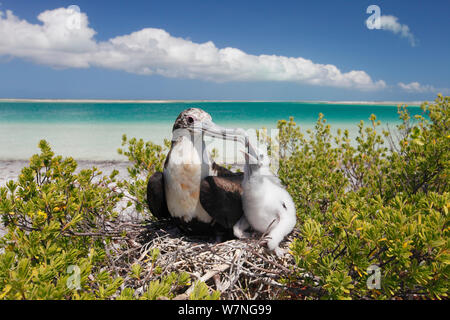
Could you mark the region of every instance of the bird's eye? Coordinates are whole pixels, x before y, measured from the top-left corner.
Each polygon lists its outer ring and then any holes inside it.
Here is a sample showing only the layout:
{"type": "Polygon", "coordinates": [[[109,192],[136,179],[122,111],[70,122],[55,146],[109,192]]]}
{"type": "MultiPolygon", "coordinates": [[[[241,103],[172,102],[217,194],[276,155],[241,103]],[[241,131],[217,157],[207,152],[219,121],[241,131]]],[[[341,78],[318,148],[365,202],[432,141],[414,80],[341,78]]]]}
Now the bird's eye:
{"type": "Polygon", "coordinates": [[[193,117],[188,117],[187,120],[189,124],[192,124],[194,121],[193,117]]]}

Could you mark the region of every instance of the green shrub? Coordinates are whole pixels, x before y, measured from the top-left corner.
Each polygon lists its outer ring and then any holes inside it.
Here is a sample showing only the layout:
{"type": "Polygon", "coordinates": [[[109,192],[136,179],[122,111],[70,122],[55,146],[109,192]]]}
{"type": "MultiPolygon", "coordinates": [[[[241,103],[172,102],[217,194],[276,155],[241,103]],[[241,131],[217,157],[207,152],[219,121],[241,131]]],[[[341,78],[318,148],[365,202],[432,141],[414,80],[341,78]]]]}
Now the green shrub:
{"type": "Polygon", "coordinates": [[[311,276],[305,280],[308,285],[324,288],[317,297],[334,299],[365,298],[388,299],[393,297],[408,298],[416,297],[435,298],[447,297],[449,270],[449,221],[450,197],[448,180],[450,147],[449,116],[450,97],[439,96],[434,104],[422,104],[425,115],[416,117],[413,124],[405,107],[398,110],[403,123],[399,126],[400,138],[396,142],[392,132],[378,130],[380,124],[372,114],[371,126],[367,127],[361,122],[355,144],[350,143],[348,132],[339,131],[333,138],[329,127],[321,114],[314,130],[305,138],[292,119],[278,122],[281,159],[279,169],[279,175],[293,197],[297,207],[300,235],[292,244],[291,249],[298,266],[311,276]],[[381,277],[379,290],[366,284],[374,279],[370,266],[380,267],[381,277]],[[391,142],[390,148],[385,146],[386,140],[391,142]]]}
{"type": "Polygon", "coordinates": [[[128,168],[129,178],[128,180],[119,182],[118,186],[127,191],[131,197],[132,202],[135,206],[137,211],[141,213],[148,209],[146,202],[146,190],[148,180],[153,173],[158,171],[162,173],[164,163],[166,156],[166,152],[170,146],[170,141],[166,139],[164,141],[164,147],[155,144],[150,141],[146,142],[141,139],[132,138],[128,140],[127,136],[123,134],[122,141],[122,147],[126,147],[126,149],[118,148],[118,153],[127,157],[131,164],[128,168]]]}
{"type": "Polygon", "coordinates": [[[71,158],[63,159],[59,156],[55,157],[46,141],[40,141],[41,154],[32,156],[30,165],[22,170],[17,183],[9,181],[6,186],[0,189],[0,214],[8,232],[0,241],[0,246],[4,251],[0,256],[0,297],[11,299],[84,299],[107,298],[114,294],[121,284],[121,278],[103,271],[105,256],[105,243],[112,240],[97,237],[101,230],[103,223],[113,222],[117,214],[113,209],[122,196],[107,187],[115,181],[116,171],[109,177],[100,177],[100,172],[95,168],[75,174],[76,162],[71,158]]]}
{"type": "MultiPolygon", "coordinates": [[[[113,260],[117,262],[120,257],[120,250],[125,251],[129,248],[125,244],[134,240],[118,219],[120,213],[116,209],[118,203],[125,195],[117,190],[116,170],[107,178],[95,168],[74,173],[78,164],[72,159],[54,155],[47,142],[42,141],[38,144],[42,152],[30,158],[30,164],[22,170],[17,182],[9,181],[5,187],[0,188],[0,216],[7,229],[6,235],[0,239],[0,299],[143,299],[172,298],[180,292],[184,292],[190,284],[190,276],[182,272],[161,276],[156,273],[146,281],[140,281],[139,285],[147,290],[138,292],[135,288],[133,280],[141,276],[142,268],[132,261],[120,260],[126,265],[121,268],[114,268],[113,260]]],[[[200,299],[217,298],[219,294],[200,291],[201,295],[194,296],[200,299]]],[[[158,267],[153,265],[158,254],[157,250],[152,253],[152,270],[158,267]]]]}

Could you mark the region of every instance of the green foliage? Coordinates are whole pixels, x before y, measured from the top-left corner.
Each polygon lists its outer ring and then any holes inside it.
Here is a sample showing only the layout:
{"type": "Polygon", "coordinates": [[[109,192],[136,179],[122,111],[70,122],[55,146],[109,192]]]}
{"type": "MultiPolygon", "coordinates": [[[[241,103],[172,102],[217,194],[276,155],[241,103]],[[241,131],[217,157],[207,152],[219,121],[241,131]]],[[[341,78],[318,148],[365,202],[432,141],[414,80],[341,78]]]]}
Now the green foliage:
{"type": "Polygon", "coordinates": [[[405,108],[399,110],[400,115],[404,122],[399,128],[402,134],[399,145],[395,150],[390,159],[392,164],[388,169],[387,173],[390,178],[388,182],[387,196],[392,196],[399,192],[404,192],[410,194],[415,194],[419,192],[423,192],[434,191],[440,193],[448,191],[448,182],[450,175],[450,134],[449,130],[450,124],[450,112],[449,108],[450,98],[439,95],[434,104],[424,103],[421,107],[423,111],[429,117],[416,116],[417,125],[412,126],[410,117],[405,108]]]}
{"type": "Polygon", "coordinates": [[[204,282],[197,281],[194,286],[194,288],[192,292],[189,297],[190,300],[218,300],[220,297],[220,292],[218,291],[214,291],[211,295],[208,288],[204,282]]]}
{"type": "Polygon", "coordinates": [[[307,131],[308,137],[304,136],[292,118],[288,121],[279,121],[280,168],[279,175],[293,197],[296,204],[301,236],[292,243],[291,249],[297,265],[312,276],[306,279],[306,283],[313,286],[313,277],[325,291],[318,297],[335,299],[364,298],[387,299],[395,297],[410,298],[414,295],[429,298],[443,298],[448,296],[449,259],[449,223],[448,212],[450,208],[449,177],[450,131],[449,109],[450,97],[439,96],[433,104],[423,103],[424,116],[417,116],[413,124],[405,106],[398,110],[403,123],[397,128],[401,135],[397,142],[390,131],[379,130],[380,124],[373,114],[370,119],[372,125],[366,128],[362,120],[359,126],[359,133],[354,144],[350,141],[348,132],[338,131],[334,137],[321,114],[313,131],[307,131]],[[372,264],[381,268],[381,289],[369,289],[367,283],[371,274],[368,269],[372,264]],[[385,146],[386,141],[390,141],[390,148],[385,146]]]}
{"type": "Polygon", "coordinates": [[[126,190],[131,197],[136,207],[137,211],[142,213],[146,207],[146,189],[148,180],[153,173],[157,171],[162,172],[164,163],[166,156],[165,151],[167,151],[170,146],[170,141],[166,140],[164,142],[164,148],[149,141],[145,142],[141,139],[138,140],[135,138],[128,140],[127,136],[123,134],[122,141],[122,146],[127,148],[125,149],[118,149],[118,153],[127,157],[133,166],[129,167],[128,166],[129,180],[120,182],[119,181],[118,186],[126,190]]]}
{"type": "Polygon", "coordinates": [[[101,270],[105,257],[104,242],[109,239],[101,239],[96,236],[101,228],[98,221],[114,221],[117,214],[113,209],[122,196],[107,187],[114,182],[117,172],[113,172],[110,177],[100,177],[101,173],[95,168],[74,173],[78,164],[71,158],[64,159],[54,155],[46,141],[41,141],[39,145],[41,153],[32,157],[29,166],[23,169],[17,182],[9,181],[6,186],[0,189],[0,214],[8,232],[0,241],[3,252],[0,256],[0,297],[8,299],[79,299],[110,298],[121,284],[122,279],[101,270]]]}
{"type": "MultiPolygon", "coordinates": [[[[41,152],[30,159],[30,164],[22,170],[17,182],[9,181],[5,187],[0,188],[0,216],[7,229],[6,235],[0,239],[0,299],[148,299],[171,298],[187,289],[190,284],[190,276],[183,272],[161,276],[156,263],[159,253],[157,247],[150,251],[149,260],[153,276],[150,281],[143,278],[143,265],[131,262],[126,273],[120,273],[111,266],[112,252],[130,240],[125,231],[115,228],[120,223],[116,209],[118,202],[124,197],[123,193],[116,192],[118,183],[115,179],[117,171],[106,177],[95,168],[74,173],[78,164],[71,158],[64,159],[60,156],[55,156],[47,142],[40,140],[39,147],[41,152]],[[125,283],[133,285],[133,281],[145,290],[138,291],[135,287],[124,287],[125,283]]],[[[128,156],[136,160],[136,170],[154,155],[143,152],[143,146],[133,141],[128,156]]],[[[217,293],[200,292],[194,298],[203,299],[217,298],[217,293]]],[[[155,167],[148,170],[160,169],[161,157],[155,167]]]]}
{"type": "Polygon", "coordinates": [[[174,273],[170,273],[169,275],[162,277],[161,281],[157,280],[150,283],[147,290],[140,298],[142,300],[154,300],[161,297],[171,298],[175,297],[173,293],[178,287],[183,287],[189,284],[190,277],[187,273],[183,272],[178,274],[174,273]]]}

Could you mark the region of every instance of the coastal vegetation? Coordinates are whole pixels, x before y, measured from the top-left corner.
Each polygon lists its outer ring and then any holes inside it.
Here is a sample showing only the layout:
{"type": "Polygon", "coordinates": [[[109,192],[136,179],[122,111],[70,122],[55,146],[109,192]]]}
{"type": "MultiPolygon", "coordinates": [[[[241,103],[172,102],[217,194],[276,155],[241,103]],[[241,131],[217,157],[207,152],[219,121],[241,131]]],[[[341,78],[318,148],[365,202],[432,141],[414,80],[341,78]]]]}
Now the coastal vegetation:
{"type": "MultiPolygon", "coordinates": [[[[292,119],[278,121],[279,136],[273,142],[261,132],[260,140],[268,144],[270,153],[279,155],[278,174],[296,203],[298,222],[289,247],[290,266],[283,267],[284,272],[271,278],[281,289],[272,291],[271,299],[444,299],[448,297],[450,266],[449,214],[450,206],[449,166],[450,162],[450,97],[438,96],[434,103],[422,103],[422,114],[411,118],[405,105],[398,107],[401,124],[396,128],[384,128],[373,114],[367,123],[360,121],[358,138],[352,142],[346,129],[333,134],[324,116],[320,114],[314,129],[303,131],[292,119]]],[[[148,227],[158,223],[146,206],[146,181],[156,171],[162,171],[169,141],[162,146],[140,139],[124,137],[119,152],[130,161],[129,180],[117,180],[117,171],[106,177],[95,168],[77,172],[76,160],[55,155],[46,141],[39,142],[40,153],[32,157],[17,179],[0,188],[0,215],[7,234],[0,239],[0,299],[218,299],[226,295],[207,282],[212,278],[199,279],[190,271],[165,272],[158,264],[162,249],[145,245],[150,233],[159,228],[148,227]],[[129,220],[123,219],[123,212],[131,209],[141,214],[142,219],[129,220]]],[[[246,291],[258,290],[249,286],[246,291]]]]}

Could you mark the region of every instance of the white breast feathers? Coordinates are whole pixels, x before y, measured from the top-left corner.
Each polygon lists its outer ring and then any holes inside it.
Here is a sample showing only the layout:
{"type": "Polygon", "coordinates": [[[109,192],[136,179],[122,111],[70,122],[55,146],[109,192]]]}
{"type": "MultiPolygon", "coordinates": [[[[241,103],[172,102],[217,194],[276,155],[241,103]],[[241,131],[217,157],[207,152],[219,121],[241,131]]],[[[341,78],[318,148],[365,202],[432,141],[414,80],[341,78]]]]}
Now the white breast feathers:
{"type": "Polygon", "coordinates": [[[182,137],[181,140],[174,144],[169,156],[168,162],[164,170],[164,175],[166,198],[168,209],[172,216],[181,218],[188,223],[192,218],[196,218],[201,221],[207,223],[211,222],[212,218],[208,214],[201,205],[199,200],[200,190],[200,182],[209,172],[202,173],[202,163],[201,158],[194,146],[191,140],[187,137],[182,137]]]}

